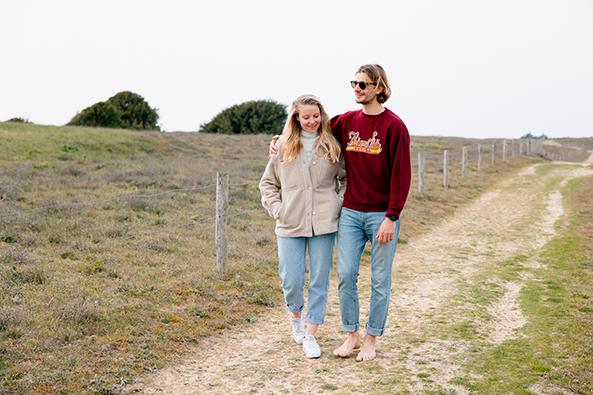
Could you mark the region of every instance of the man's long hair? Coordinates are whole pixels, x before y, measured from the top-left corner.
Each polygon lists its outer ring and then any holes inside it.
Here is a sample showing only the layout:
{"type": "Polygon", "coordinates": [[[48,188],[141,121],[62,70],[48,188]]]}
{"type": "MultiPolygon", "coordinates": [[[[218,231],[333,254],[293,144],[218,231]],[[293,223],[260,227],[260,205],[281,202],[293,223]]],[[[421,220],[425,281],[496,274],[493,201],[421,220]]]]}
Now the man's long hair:
{"type": "Polygon", "coordinates": [[[360,67],[356,73],[365,73],[370,78],[373,83],[377,84],[377,87],[383,87],[382,91],[377,96],[377,101],[382,104],[388,100],[391,95],[391,89],[388,81],[387,76],[384,70],[381,65],[375,64],[367,64],[360,67]]]}

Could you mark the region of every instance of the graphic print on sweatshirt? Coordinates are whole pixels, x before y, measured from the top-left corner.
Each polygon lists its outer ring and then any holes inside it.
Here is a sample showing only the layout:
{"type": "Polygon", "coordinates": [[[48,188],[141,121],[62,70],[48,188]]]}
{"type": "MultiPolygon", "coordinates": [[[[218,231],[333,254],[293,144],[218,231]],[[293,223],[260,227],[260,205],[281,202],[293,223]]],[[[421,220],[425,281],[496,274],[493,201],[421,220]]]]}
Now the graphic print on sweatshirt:
{"type": "Polygon", "coordinates": [[[374,131],[371,138],[367,140],[360,139],[360,132],[350,131],[348,134],[349,140],[346,147],[346,150],[349,151],[359,152],[376,155],[382,152],[382,146],[379,138],[377,138],[378,132],[374,131]]]}

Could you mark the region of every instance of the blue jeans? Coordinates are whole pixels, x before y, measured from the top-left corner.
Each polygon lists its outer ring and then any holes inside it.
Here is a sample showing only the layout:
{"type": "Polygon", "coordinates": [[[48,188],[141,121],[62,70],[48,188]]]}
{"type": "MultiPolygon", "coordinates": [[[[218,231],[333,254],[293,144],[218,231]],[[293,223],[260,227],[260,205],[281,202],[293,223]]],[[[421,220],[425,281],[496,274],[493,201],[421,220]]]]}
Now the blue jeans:
{"type": "Polygon", "coordinates": [[[394,241],[382,244],[376,240],[376,235],[382,222],[384,221],[386,212],[363,212],[346,208],[342,208],[338,231],[338,267],[340,307],[343,328],[345,332],[356,332],[359,328],[359,304],[357,283],[361,256],[367,241],[371,241],[371,297],[369,313],[365,331],[372,336],[381,336],[384,332],[391,292],[392,264],[395,255],[400,226],[400,220],[396,222],[394,241]]]}
{"type": "Polygon", "coordinates": [[[291,312],[302,312],[304,305],[304,289],[306,277],[306,249],[308,244],[309,260],[309,277],[307,322],[313,324],[323,324],[326,310],[329,282],[329,278],[332,265],[332,256],[335,237],[334,233],[309,237],[287,237],[277,236],[279,261],[279,272],[286,305],[291,312]]]}

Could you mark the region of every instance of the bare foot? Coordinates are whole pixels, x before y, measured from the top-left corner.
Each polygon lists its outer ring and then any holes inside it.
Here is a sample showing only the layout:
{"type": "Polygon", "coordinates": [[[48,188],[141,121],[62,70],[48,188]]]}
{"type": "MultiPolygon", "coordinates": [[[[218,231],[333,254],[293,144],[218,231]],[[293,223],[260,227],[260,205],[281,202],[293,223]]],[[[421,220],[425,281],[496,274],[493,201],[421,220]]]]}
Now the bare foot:
{"type": "Polygon", "coordinates": [[[333,353],[335,356],[344,358],[349,357],[353,350],[360,348],[360,342],[358,332],[350,332],[342,345],[334,350],[333,353]]]}
{"type": "Polygon", "coordinates": [[[376,337],[367,334],[364,339],[361,349],[356,358],[356,361],[370,361],[376,358],[376,337]]]}

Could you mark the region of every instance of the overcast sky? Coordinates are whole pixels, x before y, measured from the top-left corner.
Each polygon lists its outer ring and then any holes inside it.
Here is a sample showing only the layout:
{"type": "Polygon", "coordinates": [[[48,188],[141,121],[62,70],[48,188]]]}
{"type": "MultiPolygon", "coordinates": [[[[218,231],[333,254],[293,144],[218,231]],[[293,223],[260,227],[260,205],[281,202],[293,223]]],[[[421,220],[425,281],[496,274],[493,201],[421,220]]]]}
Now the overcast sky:
{"type": "Polygon", "coordinates": [[[151,0],[14,0],[0,3],[0,121],[19,116],[41,124],[64,125],[79,111],[122,90],[133,90],[159,109],[161,127],[168,131],[193,131],[228,106],[255,99],[272,99],[288,105],[299,94],[312,93],[319,97],[331,115],[357,108],[348,82],[360,64],[377,62],[386,68],[394,93],[386,105],[404,120],[412,135],[442,135],[472,137],[518,137],[527,132],[552,136],[593,136],[593,0],[520,0],[342,1],[220,0],[211,1],[151,0]]]}

